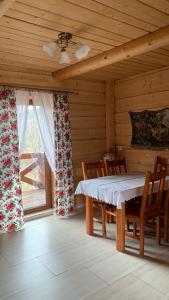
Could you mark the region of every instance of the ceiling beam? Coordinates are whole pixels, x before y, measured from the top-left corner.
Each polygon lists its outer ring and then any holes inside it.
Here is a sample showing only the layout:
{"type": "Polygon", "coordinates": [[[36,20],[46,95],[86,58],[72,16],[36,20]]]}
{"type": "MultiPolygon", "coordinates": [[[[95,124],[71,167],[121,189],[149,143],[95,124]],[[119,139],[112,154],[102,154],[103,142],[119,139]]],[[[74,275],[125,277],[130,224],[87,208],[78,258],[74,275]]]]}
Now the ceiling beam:
{"type": "Polygon", "coordinates": [[[15,1],[16,0],[0,0],[0,18],[4,15],[9,8],[15,1]]]}
{"type": "Polygon", "coordinates": [[[58,80],[62,80],[67,79],[84,74],[88,72],[93,71],[118,62],[140,55],[164,46],[169,45],[169,25],[160,29],[151,33],[145,35],[134,40],[132,40],[122,45],[116,47],[109,50],[87,59],[60,70],[53,72],[53,77],[58,80]]]}

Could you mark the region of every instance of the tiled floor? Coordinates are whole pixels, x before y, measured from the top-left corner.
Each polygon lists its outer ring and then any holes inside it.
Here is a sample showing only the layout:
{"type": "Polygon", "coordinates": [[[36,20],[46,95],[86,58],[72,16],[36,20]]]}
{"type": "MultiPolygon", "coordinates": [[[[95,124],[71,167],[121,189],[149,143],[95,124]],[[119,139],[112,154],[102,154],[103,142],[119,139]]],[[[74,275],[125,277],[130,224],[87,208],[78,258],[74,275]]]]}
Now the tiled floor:
{"type": "Polygon", "coordinates": [[[26,223],[25,228],[19,232],[0,236],[0,300],[4,299],[13,300],[56,300],[97,299],[104,300],[108,299],[129,300],[161,300],[169,300],[169,249],[167,245],[157,246],[152,238],[146,238],[146,255],[144,259],[138,256],[138,241],[127,238],[127,252],[123,253],[117,252],[115,248],[115,224],[108,224],[108,239],[99,238],[100,231],[97,230],[98,236],[91,237],[86,235],[85,230],[85,223],[83,215],[80,215],[69,218],[62,219],[52,216],[26,223]]]}

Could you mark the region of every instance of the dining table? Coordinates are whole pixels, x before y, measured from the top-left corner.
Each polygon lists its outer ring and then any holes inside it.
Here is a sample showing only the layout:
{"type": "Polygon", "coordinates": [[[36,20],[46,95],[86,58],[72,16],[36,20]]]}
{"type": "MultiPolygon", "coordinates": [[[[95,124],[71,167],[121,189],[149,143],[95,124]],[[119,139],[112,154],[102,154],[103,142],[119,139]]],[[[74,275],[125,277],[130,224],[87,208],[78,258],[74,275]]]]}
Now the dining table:
{"type": "Polygon", "coordinates": [[[116,250],[123,252],[125,249],[125,206],[126,202],[136,198],[143,195],[145,179],[146,174],[138,172],[129,172],[124,174],[101,177],[91,179],[83,180],[79,182],[75,191],[76,195],[80,194],[85,196],[86,200],[86,230],[87,234],[92,235],[93,233],[93,200],[103,201],[105,203],[114,205],[116,208],[116,250]]]}

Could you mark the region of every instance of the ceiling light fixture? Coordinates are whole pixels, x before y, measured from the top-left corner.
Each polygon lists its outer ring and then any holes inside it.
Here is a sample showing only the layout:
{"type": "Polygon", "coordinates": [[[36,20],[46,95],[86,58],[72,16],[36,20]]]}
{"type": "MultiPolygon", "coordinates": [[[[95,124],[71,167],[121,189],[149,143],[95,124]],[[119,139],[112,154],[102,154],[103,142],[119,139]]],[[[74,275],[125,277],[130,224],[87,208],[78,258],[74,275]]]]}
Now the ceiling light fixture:
{"type": "Polygon", "coordinates": [[[60,32],[62,33],[58,34],[58,39],[55,41],[42,46],[43,51],[47,53],[50,57],[54,58],[56,54],[58,48],[59,48],[61,52],[60,59],[60,64],[67,64],[71,62],[69,55],[67,51],[68,46],[71,45],[75,47],[75,57],[80,60],[81,59],[85,58],[88,56],[90,49],[90,47],[81,43],[77,43],[73,41],[72,40],[72,34],[67,32],[60,32]]]}

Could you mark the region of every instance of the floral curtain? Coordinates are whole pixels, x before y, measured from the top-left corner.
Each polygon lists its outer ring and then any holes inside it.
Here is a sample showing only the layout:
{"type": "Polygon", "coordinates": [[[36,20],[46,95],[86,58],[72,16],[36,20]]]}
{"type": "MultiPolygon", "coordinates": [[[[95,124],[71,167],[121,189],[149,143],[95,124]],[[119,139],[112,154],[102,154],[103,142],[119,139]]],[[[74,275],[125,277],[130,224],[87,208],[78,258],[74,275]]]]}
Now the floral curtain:
{"type": "Polygon", "coordinates": [[[56,214],[65,216],[64,215],[72,213],[74,209],[74,202],[73,179],[72,153],[71,135],[69,116],[69,110],[68,95],[64,93],[58,93],[54,95],[54,109],[53,113],[54,121],[55,145],[55,160],[56,170],[55,175],[56,173],[55,190],[55,208],[56,214]]]}
{"type": "Polygon", "coordinates": [[[23,210],[21,194],[21,188],[19,172],[19,151],[18,147],[19,145],[17,129],[17,123],[16,102],[14,90],[11,88],[4,87],[0,87],[0,232],[8,232],[20,230],[23,224],[23,210]]]}

